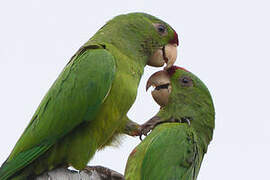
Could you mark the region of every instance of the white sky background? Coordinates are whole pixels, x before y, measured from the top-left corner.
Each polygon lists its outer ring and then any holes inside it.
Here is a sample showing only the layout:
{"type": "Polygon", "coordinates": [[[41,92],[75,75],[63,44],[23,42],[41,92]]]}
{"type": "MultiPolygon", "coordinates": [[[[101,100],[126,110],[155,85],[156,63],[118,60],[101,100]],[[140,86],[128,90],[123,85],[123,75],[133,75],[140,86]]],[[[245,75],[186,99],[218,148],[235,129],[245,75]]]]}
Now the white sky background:
{"type": "MultiPolygon", "coordinates": [[[[64,66],[81,45],[85,42],[107,21],[117,15],[135,11],[146,12],[156,16],[167,22],[177,31],[180,38],[179,56],[176,64],[184,67],[196,74],[206,83],[212,94],[216,109],[216,127],[213,141],[205,158],[198,179],[203,180],[252,179],[267,179],[269,168],[270,136],[269,97],[270,87],[269,83],[270,37],[269,9],[270,5],[268,0],[236,0],[218,1],[214,0],[174,1],[141,0],[131,1],[71,1],[34,0],[14,1],[0,1],[0,148],[0,164],[6,159],[21,134],[28,123],[41,100],[64,66]]],[[[103,151],[98,153],[90,163],[106,166],[123,173],[128,155],[138,142],[138,138],[125,137],[120,148],[107,148],[103,151]]],[[[137,99],[128,116],[138,123],[142,123],[150,118],[158,111],[158,107],[152,99],[150,94],[144,91],[146,81],[150,75],[159,69],[145,68],[145,72],[141,82],[137,99]]]]}

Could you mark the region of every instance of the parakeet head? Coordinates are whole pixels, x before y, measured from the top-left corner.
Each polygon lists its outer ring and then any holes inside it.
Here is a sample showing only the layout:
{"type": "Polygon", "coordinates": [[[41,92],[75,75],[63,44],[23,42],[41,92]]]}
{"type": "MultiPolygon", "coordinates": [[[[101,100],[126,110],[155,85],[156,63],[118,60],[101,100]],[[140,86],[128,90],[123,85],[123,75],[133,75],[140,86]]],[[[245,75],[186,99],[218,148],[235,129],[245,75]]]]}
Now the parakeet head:
{"type": "Polygon", "coordinates": [[[165,63],[167,64],[165,68],[167,69],[173,65],[175,61],[177,56],[178,36],[176,32],[172,28],[172,27],[163,21],[155,17],[148,14],[142,13],[128,13],[130,14],[120,15],[114,18],[105,24],[96,34],[91,40],[93,41],[109,43],[112,44],[122,51],[121,52],[128,56],[131,56],[138,61],[141,61],[142,64],[157,67],[162,67],[165,63]]]}
{"type": "Polygon", "coordinates": [[[159,71],[153,74],[149,79],[147,83],[146,88],[147,90],[151,85],[155,89],[151,92],[154,99],[161,107],[160,111],[158,115],[165,116],[168,118],[173,118],[178,119],[181,123],[181,120],[188,120],[192,126],[201,131],[210,131],[207,133],[205,133],[208,137],[209,142],[212,138],[212,132],[214,128],[214,120],[215,116],[214,107],[211,96],[208,89],[205,85],[200,79],[190,72],[181,67],[173,66],[166,70],[159,71]]]}
{"type": "Polygon", "coordinates": [[[162,107],[166,106],[170,103],[177,103],[182,100],[181,104],[184,103],[188,103],[193,104],[200,103],[207,100],[212,101],[211,96],[207,88],[201,80],[193,74],[185,69],[177,66],[173,66],[166,70],[159,71],[153,74],[149,79],[147,83],[146,89],[153,85],[155,89],[152,91],[152,95],[156,102],[162,107]]]}

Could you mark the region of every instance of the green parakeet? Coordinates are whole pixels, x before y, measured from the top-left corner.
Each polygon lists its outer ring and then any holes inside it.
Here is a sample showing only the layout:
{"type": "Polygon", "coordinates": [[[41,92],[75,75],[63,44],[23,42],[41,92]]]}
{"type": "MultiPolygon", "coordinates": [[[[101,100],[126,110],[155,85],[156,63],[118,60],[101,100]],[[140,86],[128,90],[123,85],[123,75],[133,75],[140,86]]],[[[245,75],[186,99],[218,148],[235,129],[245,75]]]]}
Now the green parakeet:
{"type": "Polygon", "coordinates": [[[207,147],[212,139],[213,134],[215,114],[214,107],[211,96],[207,88],[201,80],[193,74],[180,67],[173,66],[170,69],[157,72],[150,77],[147,83],[147,88],[153,85],[155,88],[152,92],[152,96],[161,107],[159,112],[151,119],[142,126],[142,132],[145,136],[152,129],[152,131],[131,153],[128,160],[125,171],[125,179],[130,180],[196,180],[204,155],[207,151],[207,147]]]}
{"type": "Polygon", "coordinates": [[[119,134],[124,133],[131,135],[137,135],[137,129],[138,125],[129,120],[126,115],[133,103],[136,97],[138,85],[146,65],[158,67],[163,66],[166,62],[168,68],[172,66],[176,59],[177,53],[178,38],[177,34],[168,24],[153,16],[142,13],[129,13],[131,14],[121,15],[114,18],[107,23],[88,41],[82,46],[70,60],[49,90],[41,102],[28,125],[9,156],[0,169],[0,180],[13,179],[28,179],[49,170],[59,167],[65,167],[72,166],[79,170],[83,169],[96,151],[112,143],[119,134]]]}

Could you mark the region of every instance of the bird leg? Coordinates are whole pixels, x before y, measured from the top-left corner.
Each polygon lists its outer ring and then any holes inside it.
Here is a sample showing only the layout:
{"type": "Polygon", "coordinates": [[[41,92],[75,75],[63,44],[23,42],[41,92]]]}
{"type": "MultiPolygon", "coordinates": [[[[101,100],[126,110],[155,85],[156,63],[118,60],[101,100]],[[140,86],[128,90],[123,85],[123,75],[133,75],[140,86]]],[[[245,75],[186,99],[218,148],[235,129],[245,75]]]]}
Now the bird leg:
{"type": "Polygon", "coordinates": [[[123,133],[128,135],[131,136],[140,136],[141,134],[140,125],[130,120],[128,120],[124,129],[124,132],[123,133]]]}

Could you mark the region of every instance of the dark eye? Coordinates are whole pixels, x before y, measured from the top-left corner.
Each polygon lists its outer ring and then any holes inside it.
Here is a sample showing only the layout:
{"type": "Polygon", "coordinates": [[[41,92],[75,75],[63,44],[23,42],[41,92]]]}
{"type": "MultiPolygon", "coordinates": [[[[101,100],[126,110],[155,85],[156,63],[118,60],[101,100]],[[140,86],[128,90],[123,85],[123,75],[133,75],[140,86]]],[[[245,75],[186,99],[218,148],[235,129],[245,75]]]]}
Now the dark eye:
{"type": "Polygon", "coordinates": [[[181,85],[181,86],[186,87],[188,87],[193,86],[193,82],[191,78],[187,76],[183,76],[181,77],[180,77],[179,81],[181,85]]]}
{"type": "Polygon", "coordinates": [[[155,27],[158,32],[162,35],[166,35],[167,34],[167,30],[165,25],[161,24],[154,24],[155,27]]]}

